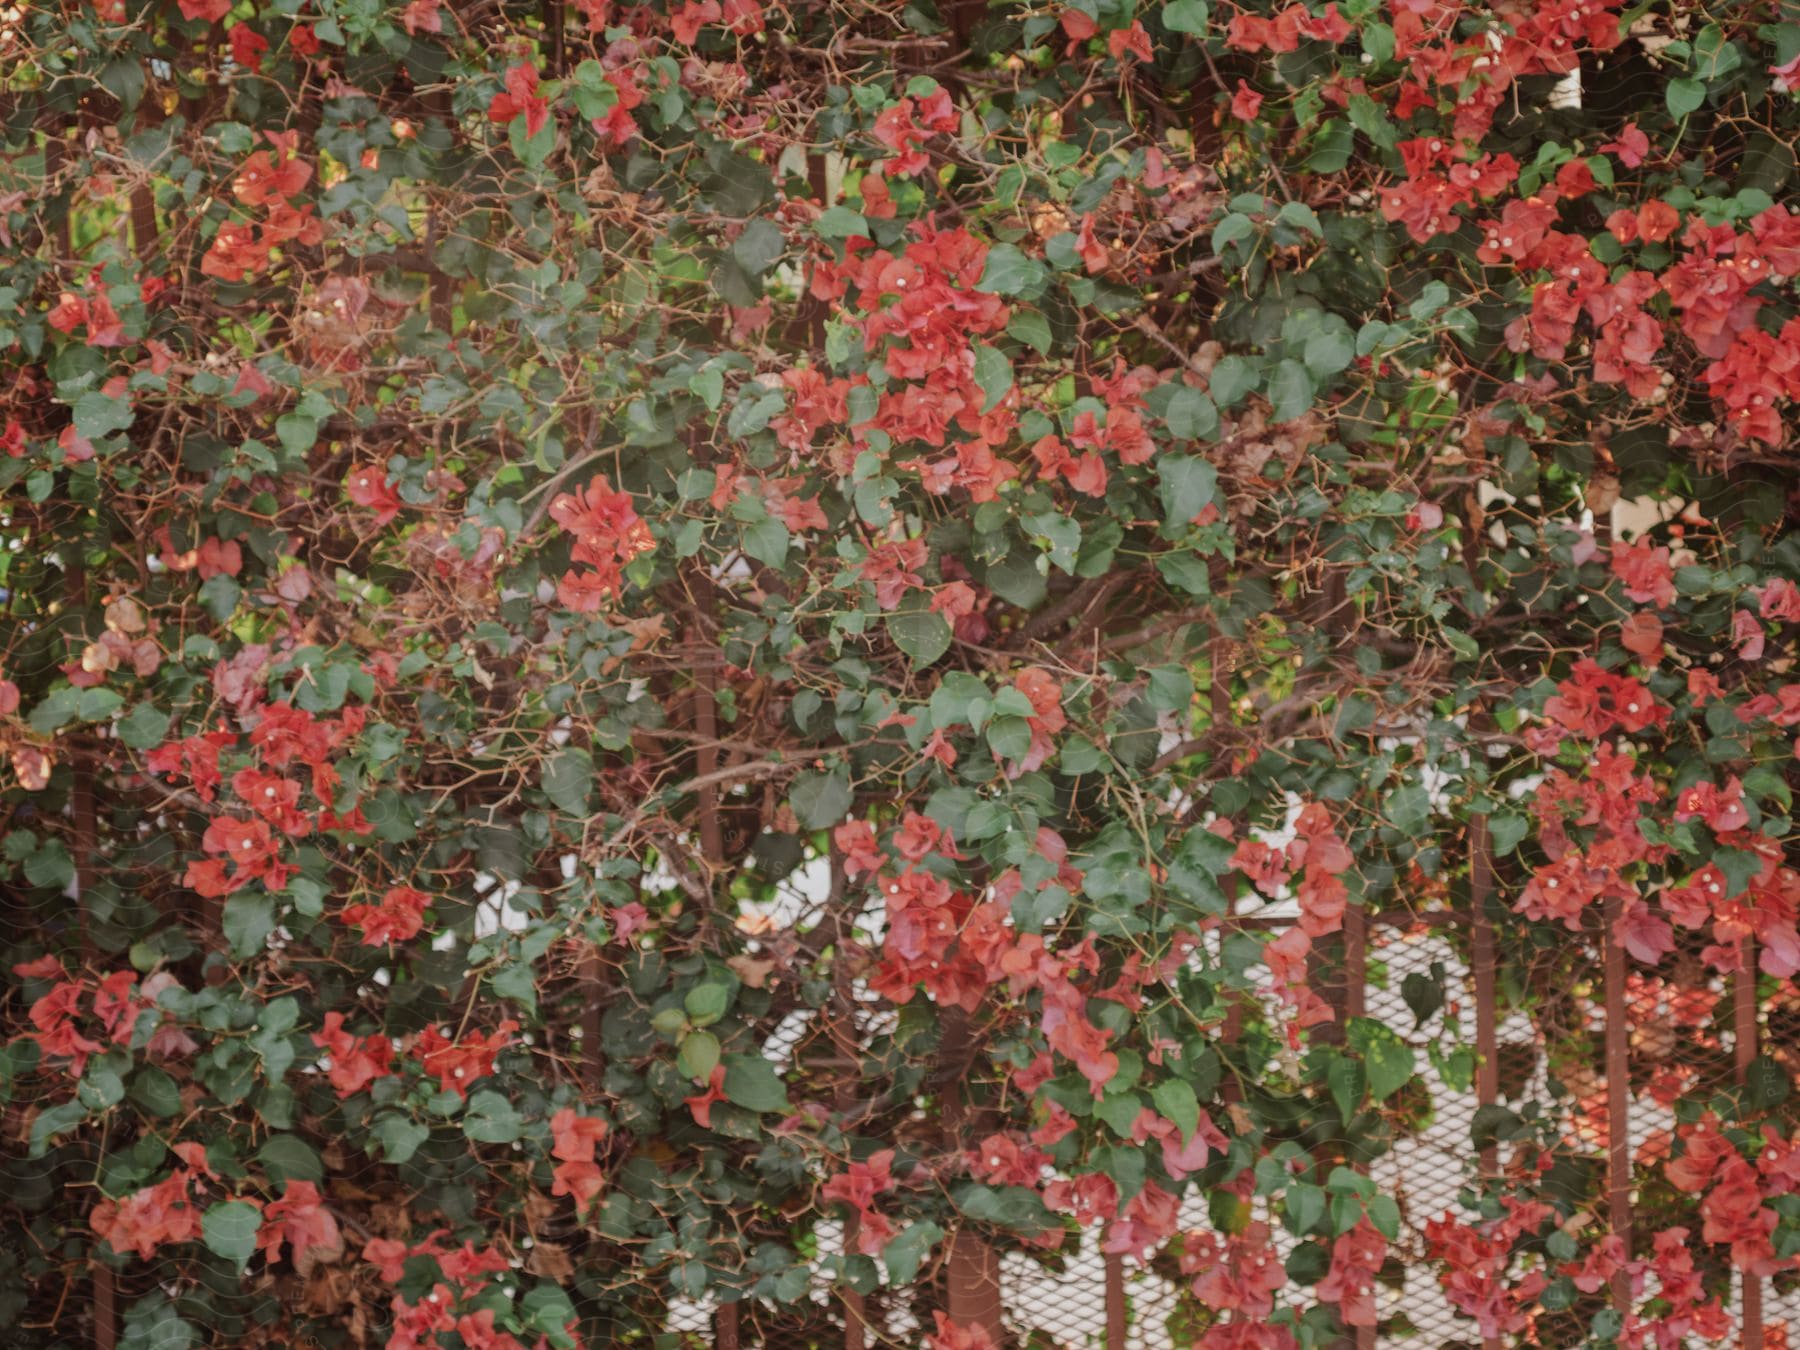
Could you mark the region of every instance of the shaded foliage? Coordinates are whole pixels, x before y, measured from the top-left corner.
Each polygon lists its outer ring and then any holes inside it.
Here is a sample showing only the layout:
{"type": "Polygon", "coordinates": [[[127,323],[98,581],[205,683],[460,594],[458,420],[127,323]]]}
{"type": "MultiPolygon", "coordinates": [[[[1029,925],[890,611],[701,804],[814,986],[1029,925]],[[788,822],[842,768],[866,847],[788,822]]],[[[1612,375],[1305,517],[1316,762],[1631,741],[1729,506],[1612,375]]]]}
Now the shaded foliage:
{"type": "Polygon", "coordinates": [[[1170,1335],[1209,1347],[1328,1346],[1358,1327],[1403,1333],[1383,1288],[1425,1274],[1478,1337],[1528,1344],[1694,1344],[1733,1335],[1732,1276],[1791,1279],[1800,1245],[1790,1082],[1800,878],[1788,864],[1800,592],[1785,419],[1800,388],[1800,221],[1789,210],[1800,26],[1786,5],[1394,4],[685,4],[67,0],[0,12],[0,318],[4,608],[0,653],[8,1162],[0,1314],[10,1344],[520,1346],[650,1342],[681,1297],[832,1335],[814,1286],[909,1314],[936,1346],[991,1344],[945,1315],[945,1254],[962,1234],[1054,1264],[1097,1226],[1105,1249],[1181,1279],[1170,1335]],[[1459,970],[1405,976],[1412,1027],[1360,1015],[1361,935],[1372,924],[1497,940],[1496,1006],[1535,1031],[1483,1066],[1459,970]],[[1407,1213],[1367,1169],[1490,1068],[1460,1207],[1407,1213]],[[1631,1231],[1608,1229],[1602,968],[1621,950],[1633,1023],[1620,1061],[1658,1128],[1633,1157],[1631,1231]],[[1748,983],[1768,1052],[1752,1056],[1725,991],[1748,983]]]}

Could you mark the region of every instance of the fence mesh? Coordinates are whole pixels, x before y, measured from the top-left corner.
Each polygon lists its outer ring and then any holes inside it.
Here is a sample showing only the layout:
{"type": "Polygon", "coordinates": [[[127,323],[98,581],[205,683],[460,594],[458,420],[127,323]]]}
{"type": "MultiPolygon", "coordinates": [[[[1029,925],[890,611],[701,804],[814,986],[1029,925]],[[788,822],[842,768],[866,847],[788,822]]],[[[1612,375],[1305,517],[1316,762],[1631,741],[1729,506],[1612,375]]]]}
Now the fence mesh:
{"type": "MultiPolygon", "coordinates": [[[[1553,1138],[1604,1178],[1618,1086],[1609,1082],[1606,1033],[1609,1011],[1631,1029],[1624,1040],[1628,1156],[1640,1180],[1669,1151],[1681,1099],[1729,1087],[1752,1051],[1768,1052],[1792,1072],[1800,1053],[1760,1028],[1769,1009],[1735,1007],[1733,981],[1682,964],[1652,968],[1629,963],[1615,988],[1567,978],[1571,970],[1599,971],[1605,959],[1593,937],[1575,935],[1528,961],[1511,961],[1536,987],[1531,1012],[1489,1016],[1486,1030],[1494,1061],[1492,1105],[1544,1120],[1539,1138],[1553,1138]],[[1742,1049],[1737,1038],[1747,1024],[1755,1042],[1742,1049]]],[[[1429,1094],[1367,1170],[1381,1192],[1396,1200],[1402,1223],[1379,1293],[1381,1333],[1355,1341],[1355,1349],[1389,1345],[1414,1350],[1481,1350],[1480,1331],[1446,1297],[1428,1250],[1426,1224],[1450,1214],[1464,1219],[1484,1164],[1472,1140],[1484,1102],[1468,1047],[1479,1042],[1481,1006],[1465,913],[1429,909],[1387,914],[1356,930],[1357,956],[1320,965],[1315,982],[1340,1011],[1377,1020],[1401,1035],[1421,1065],[1435,1058],[1440,1070],[1414,1080],[1429,1094]],[[1360,970],[1359,994],[1345,988],[1346,970],[1360,970]],[[1415,997],[1426,987],[1446,991],[1441,1003],[1415,997]]],[[[1103,1253],[1103,1225],[1083,1231],[1078,1245],[1057,1252],[1002,1249],[997,1256],[1000,1344],[1012,1350],[1174,1350],[1196,1344],[1206,1322],[1171,1256],[1146,1265],[1103,1253]]],[[[842,1225],[825,1224],[814,1233],[815,1276],[810,1299],[798,1306],[740,1304],[734,1330],[722,1336],[716,1307],[694,1303],[672,1305],[666,1325],[671,1343],[808,1350],[812,1347],[921,1345],[946,1301],[942,1275],[907,1288],[877,1290],[862,1300],[860,1332],[853,1330],[829,1268],[845,1242],[842,1225]]],[[[1753,1281],[1761,1309],[1748,1314],[1743,1277],[1730,1276],[1731,1346],[1784,1350],[1800,1317],[1800,1276],[1753,1281]]],[[[1204,1199],[1190,1191],[1181,1205],[1181,1231],[1206,1231],[1211,1225],[1204,1199]]],[[[1549,1318],[1528,1338],[1486,1343],[1556,1345],[1566,1329],[1549,1318]]],[[[1269,1222],[1284,1260],[1297,1245],[1260,1199],[1256,1216],[1269,1222]]],[[[1635,1205],[1639,1195],[1629,1189],[1614,1202],[1635,1205]]]]}

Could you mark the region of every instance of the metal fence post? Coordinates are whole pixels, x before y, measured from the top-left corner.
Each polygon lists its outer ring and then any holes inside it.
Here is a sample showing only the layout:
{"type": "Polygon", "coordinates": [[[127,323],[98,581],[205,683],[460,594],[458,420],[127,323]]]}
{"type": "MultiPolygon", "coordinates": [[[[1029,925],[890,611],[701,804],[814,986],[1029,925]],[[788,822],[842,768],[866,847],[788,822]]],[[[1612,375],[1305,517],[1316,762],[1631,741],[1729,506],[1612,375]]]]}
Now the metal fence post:
{"type": "MultiPolygon", "coordinates": [[[[1746,1082],[1750,1065],[1758,1053],[1759,1043],[1757,985],[1757,959],[1754,939],[1747,936],[1741,941],[1740,966],[1733,978],[1734,1044],[1735,1076],[1740,1087],[1746,1082]]],[[[1741,1350],[1763,1350],[1762,1278],[1745,1270],[1741,1275],[1741,1350]]]]}
{"type": "Polygon", "coordinates": [[[1127,1313],[1123,1259],[1117,1254],[1105,1257],[1106,1350],[1125,1350],[1127,1331],[1127,1313]]]}
{"type": "MultiPolygon", "coordinates": [[[[1622,913],[1622,901],[1615,895],[1605,902],[1603,917],[1605,1088],[1608,1112],[1608,1207],[1611,1232],[1622,1240],[1627,1261],[1632,1251],[1631,1156],[1629,1129],[1629,1030],[1625,991],[1626,981],[1626,953],[1614,934],[1622,913]]],[[[1622,1316],[1629,1313],[1631,1304],[1630,1277],[1623,1265],[1611,1278],[1611,1299],[1622,1316]]]]}
{"type": "Polygon", "coordinates": [[[1003,1334],[998,1258],[994,1250],[978,1233],[966,1228],[959,1228],[951,1234],[946,1253],[947,1299],[949,1318],[960,1326],[980,1327],[998,1342],[1003,1334]]]}
{"type": "MultiPolygon", "coordinates": [[[[1342,1009],[1346,1024],[1350,1019],[1364,1017],[1366,1010],[1367,947],[1367,914],[1360,904],[1349,904],[1344,911],[1343,952],[1343,992],[1342,1009]]],[[[1377,1326],[1359,1326],[1354,1328],[1352,1340],[1356,1350],[1373,1350],[1376,1343],[1377,1326]]],[[[1375,1293],[1377,1303],[1377,1319],[1379,1319],[1379,1284],[1375,1293]]],[[[1356,1171],[1367,1172],[1359,1164],[1356,1171]]]]}
{"type": "MultiPolygon", "coordinates": [[[[1475,996],[1476,1042],[1478,1064],[1476,1080],[1478,1108],[1496,1104],[1499,1084],[1497,1028],[1497,990],[1495,938],[1486,905],[1493,889],[1491,842],[1486,815],[1471,816],[1469,829],[1470,869],[1469,923],[1475,996]]],[[[1498,1174],[1498,1151],[1491,1144],[1479,1153],[1479,1172],[1484,1179],[1498,1174]]],[[[1483,1350],[1501,1350],[1499,1338],[1483,1337],[1483,1350]]]]}

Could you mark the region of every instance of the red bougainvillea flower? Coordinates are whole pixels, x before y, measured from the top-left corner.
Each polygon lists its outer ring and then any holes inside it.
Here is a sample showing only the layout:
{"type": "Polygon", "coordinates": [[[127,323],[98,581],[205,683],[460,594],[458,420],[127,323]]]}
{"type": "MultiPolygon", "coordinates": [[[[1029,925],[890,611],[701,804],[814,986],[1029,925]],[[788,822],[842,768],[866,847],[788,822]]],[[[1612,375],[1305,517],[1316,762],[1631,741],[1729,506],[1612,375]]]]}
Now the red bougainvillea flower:
{"type": "Polygon", "coordinates": [[[895,1154],[893,1149],[876,1151],[866,1160],[852,1162],[846,1172],[830,1177],[821,1192],[823,1200],[845,1204],[859,1217],[857,1234],[859,1251],[870,1256],[880,1253],[895,1231],[889,1219],[875,1208],[875,1200],[894,1186],[891,1167],[895,1154]]]}
{"type": "Polygon", "coordinates": [[[596,477],[576,494],[560,494],[550,503],[549,516],[576,538],[570,557],[588,569],[571,569],[558,583],[559,599],[572,610],[581,613],[596,613],[608,597],[617,594],[623,583],[622,568],[634,558],[654,548],[654,537],[636,512],[630,494],[614,491],[603,477],[596,477]]]}
{"type": "Polygon", "coordinates": [[[997,1350],[996,1343],[986,1329],[976,1324],[965,1324],[954,1322],[943,1311],[934,1311],[935,1331],[925,1339],[929,1350],[997,1350]]]}
{"type": "Polygon", "coordinates": [[[1268,1223],[1254,1220],[1238,1233],[1223,1236],[1205,1229],[1184,1234],[1180,1263],[1181,1273],[1192,1277],[1192,1292],[1207,1307],[1223,1313],[1236,1313],[1248,1319],[1266,1318],[1274,1309],[1274,1296],[1286,1285],[1286,1275],[1268,1223]]]}
{"type": "Polygon", "coordinates": [[[240,22],[231,28],[228,35],[233,62],[255,73],[262,73],[262,56],[270,49],[269,40],[255,31],[249,24],[240,22]]]}
{"type": "Polygon", "coordinates": [[[572,1108],[563,1108],[553,1115],[550,1122],[553,1144],[552,1155],[560,1161],[554,1171],[552,1195],[573,1197],[577,1212],[584,1211],[603,1187],[602,1174],[595,1160],[596,1145],[608,1134],[608,1124],[599,1118],[581,1115],[572,1108]]]}
{"type": "Polygon", "coordinates": [[[394,488],[390,486],[384,471],[372,465],[361,465],[352,469],[346,485],[346,492],[352,502],[359,506],[376,511],[376,525],[387,525],[397,516],[403,505],[394,488]]]}
{"type": "Polygon", "coordinates": [[[1626,596],[1636,602],[1665,607],[1673,603],[1677,594],[1674,584],[1670,549],[1640,541],[1630,544],[1619,542],[1613,545],[1610,563],[1613,574],[1624,584],[1626,596]]]}
{"type": "Polygon", "coordinates": [[[248,206],[261,206],[271,201],[291,197],[303,191],[312,176],[311,166],[297,155],[297,137],[293,134],[272,133],[268,136],[274,148],[255,152],[244,162],[233,182],[233,192],[239,202],[248,206]]]}
{"type": "Polygon", "coordinates": [[[704,1129],[712,1128],[711,1114],[713,1105],[727,1100],[723,1088],[725,1070],[723,1065],[715,1065],[712,1071],[704,1092],[684,1098],[684,1103],[691,1111],[694,1121],[704,1129]]]}
{"type": "Polygon", "coordinates": [[[391,1042],[382,1035],[356,1036],[344,1030],[344,1015],[336,1011],[325,1014],[322,1030],[312,1037],[315,1046],[327,1052],[330,1058],[328,1077],[340,1097],[348,1097],[365,1090],[372,1081],[390,1075],[393,1050],[391,1042]]]}
{"type": "Polygon", "coordinates": [[[678,43],[689,46],[693,45],[701,29],[709,24],[717,24],[724,15],[718,0],[688,0],[671,17],[671,32],[678,43]]]}
{"type": "Polygon", "coordinates": [[[411,939],[422,930],[424,911],[431,905],[431,897],[409,886],[397,886],[386,891],[378,905],[362,903],[346,907],[342,915],[343,921],[363,930],[363,945],[382,946],[411,939]]]}
{"type": "Polygon", "coordinates": [[[93,1232],[117,1253],[133,1252],[141,1259],[150,1260],[162,1246],[197,1241],[201,1235],[201,1215],[193,1194],[196,1172],[184,1166],[161,1182],[116,1199],[103,1198],[93,1209],[88,1219],[93,1232]]]}
{"type": "Polygon", "coordinates": [[[1149,62],[1155,59],[1149,37],[1141,22],[1134,19],[1127,28],[1111,30],[1108,35],[1108,52],[1117,60],[1129,55],[1140,61],[1149,62]]]}
{"type": "Polygon", "coordinates": [[[265,240],[259,242],[255,226],[247,222],[227,221],[222,223],[202,260],[202,274],[233,283],[240,283],[268,268],[271,245],[265,240]]]}
{"type": "Polygon", "coordinates": [[[296,1268],[306,1274],[316,1262],[333,1260],[344,1251],[339,1227],[313,1182],[293,1178],[287,1182],[282,1196],[264,1207],[262,1225],[257,1234],[257,1247],[271,1263],[279,1260],[284,1248],[289,1249],[296,1268]]]}
{"type": "Polygon", "coordinates": [[[474,1081],[492,1074],[499,1051],[511,1043],[512,1033],[518,1029],[518,1023],[506,1018],[489,1036],[476,1033],[464,1038],[453,1039],[435,1025],[420,1033],[412,1048],[427,1075],[438,1079],[441,1090],[465,1097],[474,1081]]]}
{"type": "Polygon", "coordinates": [[[523,115],[527,136],[535,136],[549,119],[549,104],[547,98],[538,93],[539,77],[537,70],[528,63],[509,67],[504,78],[504,90],[491,99],[487,114],[494,123],[505,124],[523,115]]]}

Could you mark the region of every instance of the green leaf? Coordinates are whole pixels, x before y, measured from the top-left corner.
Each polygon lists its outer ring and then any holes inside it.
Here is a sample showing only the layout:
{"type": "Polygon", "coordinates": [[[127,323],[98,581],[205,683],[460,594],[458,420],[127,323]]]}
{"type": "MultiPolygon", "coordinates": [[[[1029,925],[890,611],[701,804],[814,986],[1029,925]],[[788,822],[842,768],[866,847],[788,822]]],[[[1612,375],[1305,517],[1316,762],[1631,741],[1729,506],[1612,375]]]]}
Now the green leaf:
{"type": "Polygon", "coordinates": [[[1322,329],[1307,339],[1303,353],[1303,361],[1308,371],[1315,377],[1323,379],[1342,371],[1350,365],[1355,356],[1355,342],[1347,326],[1322,329]]]}
{"type": "Polygon", "coordinates": [[[1156,560],[1158,571],[1171,586],[1192,595],[1204,596],[1211,594],[1211,579],[1209,567],[1204,559],[1191,552],[1175,550],[1158,554],[1156,560]]]}
{"type": "Polygon", "coordinates": [[[542,785],[547,796],[566,815],[580,820],[590,815],[590,797],[594,776],[594,764],[589,752],[579,747],[565,746],[552,755],[544,767],[542,785]]]}
{"type": "Polygon", "coordinates": [[[1297,1237],[1308,1233],[1324,1218],[1327,1201],[1324,1189],[1308,1183],[1296,1182],[1288,1187],[1283,1199],[1283,1225],[1297,1237]]]}
{"type": "Polygon", "coordinates": [[[116,399],[97,391],[90,391],[81,395],[75,404],[74,421],[76,433],[88,440],[95,441],[113,433],[128,429],[135,421],[135,414],[128,399],[116,399]]]}
{"type": "Polygon", "coordinates": [[[127,56],[117,56],[107,63],[99,76],[102,86],[118,100],[124,112],[133,111],[141,99],[147,84],[143,66],[140,61],[127,56]]]}
{"type": "Polygon", "coordinates": [[[1388,798],[1386,812],[1388,823],[1404,837],[1417,838],[1425,833],[1431,819],[1431,809],[1428,791],[1421,784],[1409,783],[1394,791],[1388,798]]]}
{"type": "Polygon", "coordinates": [[[684,1006],[690,1020],[697,1026],[709,1025],[722,1017],[730,1002],[731,991],[724,983],[708,982],[699,985],[688,991],[684,998],[684,1006]]]}
{"type": "Polygon", "coordinates": [[[1701,79],[1710,82],[1724,78],[1742,65],[1744,56],[1738,45],[1728,39],[1724,30],[1718,23],[1706,25],[1694,41],[1692,67],[1701,79]]]}
{"type": "Polygon", "coordinates": [[[1378,1102],[1384,1100],[1411,1079],[1415,1065],[1414,1051],[1392,1029],[1381,1023],[1366,1019],[1351,1019],[1348,1034],[1349,1043],[1361,1053],[1371,1095],[1378,1102]]]}
{"type": "Polygon", "coordinates": [[[169,713],[148,703],[139,703],[118,723],[117,730],[120,738],[128,748],[140,750],[154,748],[166,739],[171,717],[169,713]]]}
{"type": "Polygon", "coordinates": [[[944,1235],[942,1227],[928,1220],[923,1220],[908,1225],[889,1240],[882,1250],[882,1259],[887,1269],[890,1285],[903,1286],[913,1282],[924,1260],[944,1235]]]}
{"type": "Polygon", "coordinates": [[[1170,397],[1163,417],[1171,435],[1179,439],[1200,439],[1213,437],[1219,429],[1219,416],[1211,398],[1201,391],[1186,385],[1178,385],[1170,397]]]}
{"type": "Polygon", "coordinates": [[[1254,235],[1256,226],[1251,217],[1242,213],[1232,212],[1224,216],[1214,228],[1210,241],[1211,252],[1222,256],[1232,245],[1249,239],[1254,235]]]}
{"type": "Polygon", "coordinates": [[[1029,257],[1011,244],[998,244],[989,249],[982,276],[975,289],[985,293],[1030,298],[1041,292],[1047,279],[1047,270],[1042,263],[1029,257]]]}
{"type": "Polygon", "coordinates": [[[1209,378],[1209,386],[1212,397],[1220,408],[1230,408],[1261,384],[1262,374],[1261,367],[1249,358],[1228,354],[1217,362],[1209,378]]]}
{"type": "Polygon", "coordinates": [[[935,663],[949,648],[954,632],[944,616],[927,608],[923,603],[916,603],[888,615],[885,621],[890,636],[916,669],[922,669],[935,663]]]}
{"type": "MultiPolygon", "coordinates": [[[[1029,1234],[1060,1226],[1045,1206],[1039,1193],[1031,1188],[1015,1186],[1000,1187],[972,1184],[952,1190],[952,1201],[965,1216],[977,1221],[1029,1234]]],[[[1126,1168],[1136,1168],[1136,1178],[1141,1179],[1141,1153],[1133,1145],[1131,1154],[1121,1155],[1113,1151],[1101,1151],[1108,1160],[1118,1160],[1126,1168]]],[[[1127,1193],[1134,1188],[1122,1186],[1121,1190],[1127,1193]]]]}
{"type": "Polygon", "coordinates": [[[840,764],[827,771],[809,773],[797,778],[789,791],[789,800],[801,825],[808,830],[824,829],[839,823],[850,808],[853,799],[847,766],[840,764]]]}
{"type": "Polygon", "coordinates": [[[1445,991],[1439,977],[1422,971],[1411,971],[1402,980],[1402,996],[1415,1019],[1415,1026],[1421,1026],[1445,1004],[1445,991]]]}
{"type": "Polygon", "coordinates": [[[1162,23],[1167,31],[1202,35],[1207,29],[1210,10],[1205,0],[1173,0],[1162,9],[1162,23]]]}
{"type": "Polygon", "coordinates": [[[790,532],[781,520],[770,517],[746,527],[743,533],[743,547],[746,554],[772,568],[784,567],[791,540],[790,532]]]}
{"type": "Polygon", "coordinates": [[[1398,1239],[1401,1216],[1397,1202],[1391,1195],[1379,1194],[1368,1199],[1365,1204],[1365,1209],[1372,1226],[1385,1237],[1392,1241],[1398,1239]]]}
{"type": "Polygon", "coordinates": [[[815,232],[825,239],[842,239],[854,236],[868,237],[870,233],[869,224],[863,215],[843,205],[836,205],[826,209],[814,223],[815,232]]]}
{"type": "Polygon", "coordinates": [[[1193,1085],[1182,1079],[1170,1078],[1157,1083],[1151,1090],[1152,1100],[1159,1115],[1175,1124],[1180,1130],[1183,1143],[1191,1140],[1199,1122],[1199,1104],[1193,1085]]]}
{"type": "Polygon", "coordinates": [[[221,913],[222,930],[235,956],[246,957],[260,952],[277,926],[275,902],[271,896],[259,893],[240,893],[226,900],[221,913]]]}
{"type": "Polygon", "coordinates": [[[28,1156],[34,1159],[42,1157],[53,1139],[75,1128],[87,1119],[88,1108],[76,1099],[41,1110],[31,1123],[28,1156]]]}
{"type": "Polygon", "coordinates": [[[1354,147],[1355,134],[1350,124],[1340,119],[1332,118],[1323,123],[1314,141],[1314,148],[1303,166],[1308,172],[1318,174],[1336,173],[1347,165],[1354,147]]]}
{"type": "Polygon", "coordinates": [[[1665,89],[1665,100],[1669,113],[1678,120],[1684,118],[1699,108],[1705,100],[1706,88],[1703,82],[1696,79],[1683,77],[1670,80],[1665,89]]]}
{"type": "Polygon", "coordinates": [[[1501,858],[1511,853],[1530,831],[1530,822],[1522,813],[1504,810],[1493,813],[1488,819],[1489,840],[1493,854],[1501,858]]]}
{"type": "Polygon", "coordinates": [[[520,1140],[523,1132],[523,1120],[511,1102],[498,1092],[489,1090],[476,1093],[470,1098],[465,1115],[463,1128],[466,1138],[479,1143],[506,1144],[520,1140]]]}
{"type": "Polygon", "coordinates": [[[429,1127],[397,1114],[389,1113],[377,1117],[370,1131],[382,1147],[385,1161],[394,1164],[407,1163],[429,1136],[429,1127]]]}
{"type": "Polygon", "coordinates": [[[1393,150],[1399,141],[1396,128],[1383,107],[1367,94],[1352,94],[1346,110],[1354,127],[1384,149],[1393,150]]]}
{"type": "Polygon", "coordinates": [[[519,1312],[527,1327],[547,1339],[558,1350],[567,1350],[577,1341],[566,1329],[568,1324],[576,1320],[578,1315],[569,1294],[556,1284],[544,1283],[537,1285],[520,1299],[519,1312]]]}
{"type": "Polygon", "coordinates": [[[1271,415],[1277,423],[1284,423],[1297,419],[1311,408],[1317,395],[1314,382],[1306,366],[1295,360],[1281,360],[1270,374],[1267,392],[1271,405],[1271,415]]]}
{"type": "Polygon", "coordinates": [[[726,1098],[733,1104],[758,1113],[788,1112],[791,1108],[786,1088],[769,1061],[758,1055],[730,1055],[725,1057],[726,1068],[723,1087],[726,1098]]]}
{"type": "Polygon", "coordinates": [[[1327,1085],[1342,1120],[1347,1123],[1355,1114],[1361,1103],[1365,1088],[1365,1079],[1362,1065],[1353,1058],[1333,1053],[1327,1067],[1327,1085]]]}
{"type": "Polygon", "coordinates": [[[1208,461],[1195,457],[1164,455],[1156,460],[1159,477],[1159,490],[1164,512],[1164,533],[1172,535],[1180,532],[1215,498],[1218,476],[1216,468],[1208,461]]]}
{"type": "Polygon", "coordinates": [[[34,887],[63,889],[75,880],[73,860],[61,840],[53,838],[42,841],[25,860],[23,869],[27,880],[34,887]]]}
{"type": "Polygon", "coordinates": [[[80,720],[91,723],[109,720],[123,704],[123,697],[114,690],[103,688],[93,688],[81,692],[78,702],[78,715],[80,720]]]}
{"type": "Polygon", "coordinates": [[[1042,354],[1048,354],[1053,344],[1053,333],[1048,319],[1040,312],[1030,309],[1019,309],[1010,317],[1006,330],[1009,335],[1042,354]]]}
{"type": "Polygon", "coordinates": [[[708,1081],[721,1058],[721,1049],[718,1039],[710,1031],[696,1030],[690,1032],[681,1039],[677,1054],[677,1066],[686,1077],[701,1082],[708,1081]]]}
{"type": "Polygon", "coordinates": [[[1108,1094],[1094,1105],[1094,1115],[1108,1125],[1116,1136],[1122,1139],[1131,1139],[1136,1122],[1144,1109],[1144,1099],[1141,1093],[1128,1091],[1108,1094]]]}
{"type": "Polygon", "coordinates": [[[281,1184],[293,1178],[316,1183],[323,1178],[323,1166],[317,1153],[304,1141],[293,1135],[279,1134],[266,1139],[254,1157],[263,1164],[271,1180],[281,1184]]]}
{"type": "Polygon", "coordinates": [[[90,1112],[100,1112],[118,1104],[125,1096],[124,1081],[118,1070],[103,1060],[92,1060],[88,1065],[78,1087],[77,1098],[90,1112]]]}
{"type": "Polygon", "coordinates": [[[547,119],[535,134],[527,135],[527,118],[515,117],[509,126],[509,144],[519,159],[528,167],[537,168],[544,164],[555,145],[557,125],[555,118],[547,119]]]}
{"type": "Polygon", "coordinates": [[[204,1214],[202,1220],[203,1239],[207,1248],[215,1254],[233,1262],[242,1270],[256,1250],[256,1239],[262,1220],[260,1211],[254,1206],[242,1201],[226,1201],[212,1206],[204,1214]]]}
{"type": "Polygon", "coordinates": [[[749,221],[731,248],[733,258],[752,276],[758,276],[769,269],[781,257],[785,247],[785,241],[781,229],[766,217],[749,221]]]}
{"type": "Polygon", "coordinates": [[[1316,212],[1304,202],[1293,200],[1283,205],[1277,217],[1280,222],[1305,231],[1318,238],[1323,238],[1323,229],[1316,212]]]}
{"type": "Polygon", "coordinates": [[[997,407],[1014,385],[1014,377],[1011,362],[1004,353],[993,347],[983,344],[975,344],[974,379],[985,395],[981,410],[984,414],[997,407]]]}
{"type": "Polygon", "coordinates": [[[151,1115],[164,1118],[173,1116],[181,1110],[180,1087],[168,1073],[154,1066],[143,1066],[133,1075],[129,1095],[132,1101],[151,1115]]]}
{"type": "MultiPolygon", "coordinates": [[[[709,411],[716,411],[722,403],[724,388],[724,373],[716,366],[710,365],[689,376],[688,390],[702,399],[709,411]]],[[[690,500],[710,494],[708,490],[684,494],[684,499],[690,500]]],[[[713,481],[713,477],[708,471],[707,482],[713,481]]]]}
{"type": "Polygon", "coordinates": [[[276,420],[277,438],[290,455],[297,457],[305,454],[317,442],[318,424],[313,418],[287,413],[276,420]]]}

